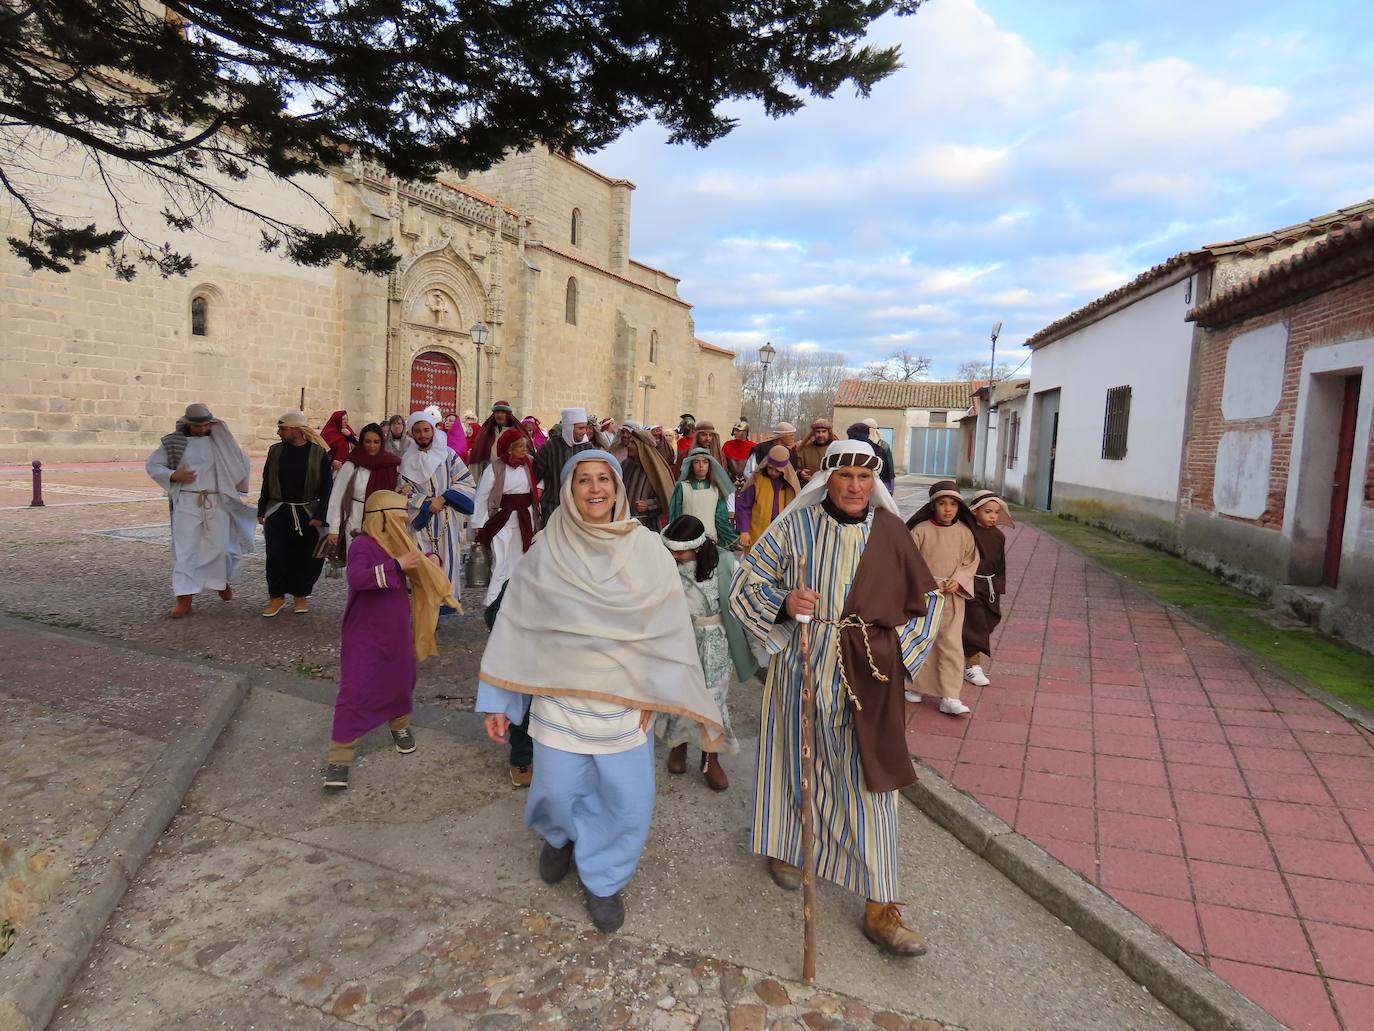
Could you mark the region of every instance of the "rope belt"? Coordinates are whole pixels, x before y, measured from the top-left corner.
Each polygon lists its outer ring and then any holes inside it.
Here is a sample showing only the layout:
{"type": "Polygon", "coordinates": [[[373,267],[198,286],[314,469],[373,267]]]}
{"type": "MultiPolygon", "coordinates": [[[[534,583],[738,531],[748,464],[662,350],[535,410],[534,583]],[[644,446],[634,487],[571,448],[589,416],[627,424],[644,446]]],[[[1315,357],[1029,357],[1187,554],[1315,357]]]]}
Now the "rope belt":
{"type": "Polygon", "coordinates": [[[192,492],[196,495],[197,501],[197,508],[208,510],[215,508],[213,495],[219,492],[213,491],[203,490],[192,492]]]}
{"type": "Polygon", "coordinates": [[[868,628],[878,625],[866,622],[857,615],[851,615],[836,621],[828,620],[813,615],[813,622],[834,627],[836,631],[835,639],[841,683],[848,699],[854,706],[856,710],[862,711],[862,705],[854,693],[848,679],[841,642],[840,632],[844,629],[857,627],[861,630],[866,653],[871,672],[876,679],[882,682],[887,682],[891,679],[878,669],[872,654],[868,628]]]}
{"type": "MultiPolygon", "coordinates": [[[[303,508],[307,509],[319,503],[318,499],[310,502],[281,502],[281,504],[289,508],[292,514],[294,532],[299,536],[304,536],[304,531],[301,524],[298,510],[303,508]]],[[[310,518],[307,513],[307,525],[310,518]]]]}
{"type": "Polygon", "coordinates": [[[975,574],[975,581],[979,579],[986,580],[988,585],[990,603],[996,603],[997,599],[997,595],[994,583],[994,579],[993,575],[975,574]]]}
{"type": "Polygon", "coordinates": [[[692,617],[693,627],[717,626],[722,625],[723,621],[720,613],[715,615],[695,616],[692,617]]]}

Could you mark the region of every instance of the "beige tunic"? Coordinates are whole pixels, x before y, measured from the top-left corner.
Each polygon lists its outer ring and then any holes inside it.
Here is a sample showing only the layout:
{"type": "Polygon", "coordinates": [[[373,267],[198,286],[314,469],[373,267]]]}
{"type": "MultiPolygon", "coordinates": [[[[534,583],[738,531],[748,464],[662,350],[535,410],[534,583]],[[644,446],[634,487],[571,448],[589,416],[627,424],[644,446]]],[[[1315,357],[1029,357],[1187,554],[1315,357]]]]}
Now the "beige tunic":
{"type": "Polygon", "coordinates": [[[971,531],[959,521],[947,527],[927,521],[918,523],[911,533],[937,584],[953,579],[959,590],[947,595],[940,627],[931,656],[920,669],[913,689],[918,693],[958,699],[962,688],[965,663],[962,641],[963,620],[966,600],[973,597],[974,578],[979,564],[979,556],[975,539],[971,531]]]}

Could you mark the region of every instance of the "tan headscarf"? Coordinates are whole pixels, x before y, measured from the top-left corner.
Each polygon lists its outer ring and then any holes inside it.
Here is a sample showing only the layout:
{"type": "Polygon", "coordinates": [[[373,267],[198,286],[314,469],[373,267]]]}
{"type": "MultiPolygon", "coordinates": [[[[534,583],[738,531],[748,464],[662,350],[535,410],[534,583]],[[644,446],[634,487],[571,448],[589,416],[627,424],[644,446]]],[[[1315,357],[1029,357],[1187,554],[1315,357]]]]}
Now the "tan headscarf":
{"type": "Polygon", "coordinates": [[[297,410],[284,413],[278,420],[278,425],[301,429],[308,440],[320,447],[327,452],[330,452],[330,448],[321,435],[319,431],[308,423],[303,413],[297,410]]]}
{"type": "Polygon", "coordinates": [[[515,568],[481,661],[480,679],[494,686],[524,694],[595,699],[637,709],[682,715],[700,725],[702,749],[716,752],[723,739],[721,711],[706,689],[689,610],[674,560],[655,534],[631,517],[618,463],[608,452],[591,450],[574,454],[564,467],[559,505],[530,550],[515,568]],[[589,461],[604,461],[616,476],[616,502],[611,523],[588,524],[578,512],[572,493],[575,465],[589,461]]]}
{"type": "MultiPolygon", "coordinates": [[[[435,635],[440,607],[445,604],[462,612],[462,605],[452,594],[451,584],[441,568],[422,555],[416,573],[408,578],[411,586],[411,616],[414,646],[418,662],[438,653],[435,635]]],[[[408,528],[406,499],[396,492],[380,490],[367,496],[361,531],[374,539],[391,557],[399,559],[404,553],[421,553],[408,528]]]]}

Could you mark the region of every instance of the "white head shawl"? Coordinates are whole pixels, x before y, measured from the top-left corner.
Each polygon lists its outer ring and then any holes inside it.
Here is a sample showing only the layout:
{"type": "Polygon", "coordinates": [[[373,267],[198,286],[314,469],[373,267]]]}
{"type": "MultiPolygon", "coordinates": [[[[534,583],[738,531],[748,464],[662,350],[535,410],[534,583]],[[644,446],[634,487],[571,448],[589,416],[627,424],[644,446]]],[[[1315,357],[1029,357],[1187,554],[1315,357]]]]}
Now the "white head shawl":
{"type": "Polygon", "coordinates": [[[452,453],[445,435],[439,431],[439,418],[434,414],[437,410],[432,407],[424,411],[413,413],[407,421],[407,436],[418,422],[428,423],[435,432],[429,448],[421,449],[412,437],[401,459],[400,469],[401,475],[415,483],[424,483],[432,477],[441,465],[445,464],[452,453]]]}
{"type": "Polygon", "coordinates": [[[833,441],[827,448],[820,463],[820,471],[811,478],[793,502],[782,511],[773,523],[779,523],[785,515],[796,509],[820,503],[826,495],[826,484],[834,468],[849,465],[863,465],[873,471],[873,487],[870,499],[870,506],[886,508],[894,514],[900,514],[896,504],[886,487],[877,476],[880,461],[872,445],[866,442],[846,439],[833,441]]]}
{"type": "Polygon", "coordinates": [[[685,596],[674,560],[656,535],[630,516],[619,462],[607,452],[590,450],[571,455],[562,472],[561,502],[540,534],[539,546],[526,553],[515,568],[481,660],[481,679],[500,688],[526,694],[594,699],[635,708],[682,715],[701,726],[701,745],[709,752],[721,747],[722,721],[719,706],[707,691],[685,596]],[[580,516],[573,496],[574,466],[586,461],[604,461],[617,481],[613,520],[591,525],[580,516]]]}
{"type": "MultiPolygon", "coordinates": [[[[574,446],[580,442],[573,438],[573,426],[578,423],[588,423],[588,414],[585,408],[573,407],[562,409],[561,414],[561,434],[564,442],[570,446],[574,446]]],[[[589,426],[588,439],[591,439],[589,426]]]]}

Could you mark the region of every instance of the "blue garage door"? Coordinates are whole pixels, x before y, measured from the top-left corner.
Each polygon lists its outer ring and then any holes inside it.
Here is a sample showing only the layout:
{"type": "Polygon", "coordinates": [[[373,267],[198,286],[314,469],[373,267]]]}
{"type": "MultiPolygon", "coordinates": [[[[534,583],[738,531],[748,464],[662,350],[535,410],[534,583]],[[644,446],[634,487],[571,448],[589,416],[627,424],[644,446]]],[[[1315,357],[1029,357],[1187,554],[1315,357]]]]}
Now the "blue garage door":
{"type": "Polygon", "coordinates": [[[957,428],[939,429],[919,427],[910,429],[908,456],[908,473],[916,475],[951,477],[955,476],[957,459],[956,448],[957,428]]]}

